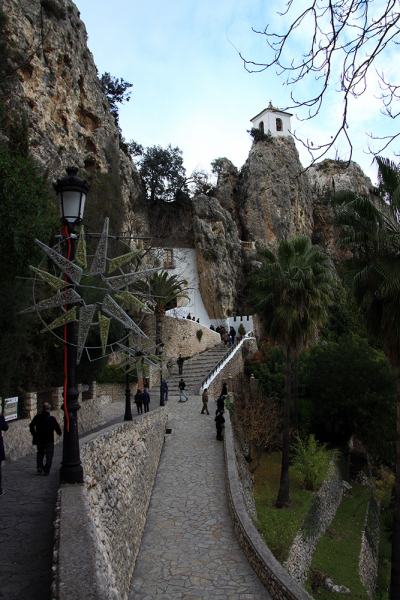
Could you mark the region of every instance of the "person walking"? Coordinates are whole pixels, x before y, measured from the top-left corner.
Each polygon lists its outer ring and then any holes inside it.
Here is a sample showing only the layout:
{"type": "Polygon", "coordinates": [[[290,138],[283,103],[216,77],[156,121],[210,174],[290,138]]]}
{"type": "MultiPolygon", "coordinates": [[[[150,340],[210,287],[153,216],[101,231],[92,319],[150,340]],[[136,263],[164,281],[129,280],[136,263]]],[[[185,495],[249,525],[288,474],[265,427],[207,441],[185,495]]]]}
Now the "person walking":
{"type": "Polygon", "coordinates": [[[182,394],[186,399],[185,401],[189,400],[188,399],[188,397],[185,392],[185,387],[186,385],[183,378],[182,377],[179,383],[180,397],[179,403],[180,402],[185,402],[183,401],[182,400],[182,394]]]}
{"type": "Polygon", "coordinates": [[[182,370],[184,361],[181,354],[179,354],[179,356],[177,360],[178,367],[179,369],[179,373],[177,374],[181,375],[182,374],[182,370]]]}
{"type": "Polygon", "coordinates": [[[224,415],[224,411],[223,410],[218,412],[215,418],[216,428],[217,433],[216,438],[219,442],[223,440],[222,433],[222,429],[224,425],[225,421],[224,415]]]}
{"type": "Polygon", "coordinates": [[[203,414],[206,412],[207,416],[208,415],[210,414],[208,410],[208,395],[207,388],[204,388],[203,394],[202,395],[203,407],[201,411],[201,414],[203,414]]]}
{"type": "Polygon", "coordinates": [[[37,446],[36,465],[38,474],[49,475],[52,463],[54,448],[54,432],[56,432],[60,437],[62,433],[60,426],[55,418],[50,414],[51,406],[47,401],[43,405],[43,410],[34,417],[29,426],[33,439],[32,443],[37,446]],[[46,461],[44,465],[43,461],[44,457],[46,457],[46,461]]]}
{"type": "Polygon", "coordinates": [[[230,328],[230,335],[232,338],[233,345],[235,343],[236,331],[234,327],[232,325],[230,328]]]}
{"type": "Polygon", "coordinates": [[[134,398],[134,401],[137,407],[137,410],[138,414],[142,414],[143,412],[143,402],[142,393],[140,389],[141,388],[138,388],[134,398]]]}
{"type": "Polygon", "coordinates": [[[144,410],[145,413],[150,411],[149,410],[150,396],[148,391],[145,389],[142,394],[142,399],[144,410]]]}
{"type": "Polygon", "coordinates": [[[224,328],[222,336],[222,339],[225,345],[226,346],[228,342],[229,338],[229,336],[225,329],[226,328],[224,328]]]}
{"type": "Polygon", "coordinates": [[[164,378],[162,381],[162,390],[163,402],[169,401],[168,400],[168,385],[164,378]]]}
{"type": "Polygon", "coordinates": [[[227,396],[228,394],[227,383],[225,382],[223,382],[223,384],[221,392],[220,397],[227,396]]]}
{"type": "Polygon", "coordinates": [[[2,486],[2,479],[1,464],[5,459],[5,455],[4,444],[2,435],[2,431],[7,431],[9,428],[9,426],[5,419],[3,415],[0,415],[0,496],[1,496],[5,494],[5,492],[2,486]]]}

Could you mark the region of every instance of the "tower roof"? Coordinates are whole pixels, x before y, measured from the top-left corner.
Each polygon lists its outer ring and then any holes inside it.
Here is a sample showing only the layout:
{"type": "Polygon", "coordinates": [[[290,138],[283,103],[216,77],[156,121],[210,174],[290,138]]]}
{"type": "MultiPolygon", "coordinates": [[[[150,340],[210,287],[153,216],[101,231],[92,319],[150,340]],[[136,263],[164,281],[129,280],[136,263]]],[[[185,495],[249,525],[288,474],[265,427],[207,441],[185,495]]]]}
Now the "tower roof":
{"type": "Polygon", "coordinates": [[[250,120],[251,121],[255,120],[256,119],[265,112],[267,111],[274,112],[289,116],[289,117],[293,116],[292,113],[289,113],[281,110],[277,108],[272,105],[271,100],[267,108],[263,110],[250,120]]]}

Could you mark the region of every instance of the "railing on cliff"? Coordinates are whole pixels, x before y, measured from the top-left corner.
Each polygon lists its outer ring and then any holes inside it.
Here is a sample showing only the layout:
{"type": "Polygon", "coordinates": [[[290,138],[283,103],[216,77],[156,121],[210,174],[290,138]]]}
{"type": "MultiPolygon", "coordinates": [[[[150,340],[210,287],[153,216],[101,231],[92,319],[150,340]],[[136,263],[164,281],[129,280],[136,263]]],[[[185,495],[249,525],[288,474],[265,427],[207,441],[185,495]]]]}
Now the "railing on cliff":
{"type": "Polygon", "coordinates": [[[233,345],[227,353],[208,374],[205,379],[201,382],[200,389],[200,394],[204,389],[204,387],[209,387],[213,380],[217,377],[220,372],[233,357],[245,341],[251,339],[255,339],[252,332],[247,332],[242,339],[233,345]]]}

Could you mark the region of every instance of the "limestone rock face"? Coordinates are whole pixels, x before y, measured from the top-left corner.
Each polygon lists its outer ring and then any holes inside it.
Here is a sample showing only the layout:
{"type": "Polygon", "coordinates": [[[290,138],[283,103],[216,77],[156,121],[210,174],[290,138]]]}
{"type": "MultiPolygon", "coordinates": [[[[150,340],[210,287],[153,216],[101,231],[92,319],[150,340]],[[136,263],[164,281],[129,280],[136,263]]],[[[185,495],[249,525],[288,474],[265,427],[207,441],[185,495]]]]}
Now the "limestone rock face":
{"type": "Polygon", "coordinates": [[[307,172],[313,192],[314,218],[313,242],[322,245],[335,263],[350,256],[349,250],[337,245],[339,230],[334,223],[334,208],[331,202],[332,195],[340,191],[352,191],[358,195],[369,196],[373,191],[373,186],[369,177],[365,176],[358,164],[351,162],[347,167],[340,161],[327,159],[312,166],[307,172]]]}
{"type": "Polygon", "coordinates": [[[329,198],[332,194],[341,191],[349,190],[354,192],[359,195],[368,196],[373,190],[373,186],[369,177],[365,175],[357,163],[352,162],[346,167],[342,161],[336,161],[329,159],[325,160],[310,167],[307,172],[313,193],[319,202],[324,196],[329,198]]]}
{"type": "Polygon", "coordinates": [[[248,158],[241,172],[240,190],[237,199],[237,203],[243,234],[243,240],[254,241],[257,248],[275,245],[277,239],[289,238],[295,235],[311,235],[313,226],[312,207],[312,196],[308,178],[302,171],[296,147],[292,138],[281,136],[268,141],[262,141],[253,144],[248,158]]]}
{"type": "Polygon", "coordinates": [[[6,29],[9,47],[18,48],[20,53],[11,58],[9,68],[20,66],[12,82],[13,96],[7,107],[11,115],[25,113],[29,124],[29,134],[32,154],[44,166],[49,169],[49,181],[65,176],[65,167],[74,164],[84,171],[80,173],[91,181],[99,173],[111,175],[113,192],[117,187],[120,196],[127,206],[137,197],[140,185],[138,173],[130,158],[120,150],[118,131],[113,117],[110,113],[108,101],[101,88],[92,54],[87,47],[87,33],[76,6],[68,0],[52,0],[45,3],[28,0],[3,0],[2,9],[8,18],[6,29]]]}
{"type": "Polygon", "coordinates": [[[238,216],[236,199],[238,190],[239,180],[239,174],[238,170],[228,158],[222,158],[222,170],[218,177],[216,196],[222,207],[227,210],[238,224],[238,216]]]}
{"type": "Polygon", "coordinates": [[[204,195],[200,195],[195,200],[194,205],[195,209],[194,222],[194,241],[199,269],[200,291],[208,314],[211,319],[223,318],[237,312],[237,303],[243,284],[243,250],[240,243],[236,225],[232,217],[215,198],[210,198],[204,195]]]}

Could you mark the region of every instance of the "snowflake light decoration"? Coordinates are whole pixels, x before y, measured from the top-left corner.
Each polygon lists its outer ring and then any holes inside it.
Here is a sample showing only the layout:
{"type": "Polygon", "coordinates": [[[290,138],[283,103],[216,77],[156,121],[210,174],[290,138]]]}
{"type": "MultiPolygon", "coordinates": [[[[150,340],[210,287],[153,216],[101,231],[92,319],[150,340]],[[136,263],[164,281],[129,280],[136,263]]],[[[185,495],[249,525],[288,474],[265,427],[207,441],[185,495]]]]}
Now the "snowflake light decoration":
{"type": "MultiPolygon", "coordinates": [[[[72,321],[78,321],[77,342],[73,344],[77,349],[76,361],[78,365],[85,350],[90,361],[126,350],[132,356],[131,348],[122,343],[133,335],[136,341],[147,337],[139,325],[144,315],[154,313],[148,305],[150,301],[150,284],[148,295],[144,297],[143,292],[131,291],[128,286],[143,279],[149,281],[150,274],[163,268],[162,267],[133,271],[126,270],[135,258],[140,258],[144,250],[132,250],[124,242],[124,254],[111,258],[107,256],[111,240],[115,241],[115,237],[109,235],[109,221],[107,217],[93,257],[87,254],[86,240],[83,226],[81,227],[74,260],[68,260],[62,253],[64,239],[54,248],[50,248],[38,240],[36,242],[46,255],[38,267],[29,266],[33,273],[33,306],[27,308],[19,313],[36,312],[44,325],[43,331],[50,331],[64,343],[66,341],[54,330],[72,321]],[[118,340],[109,341],[110,326],[113,320],[123,325],[125,332],[118,340]],[[99,345],[87,345],[91,329],[98,327],[99,345]],[[49,323],[43,315],[51,309],[61,309],[61,314],[49,323]],[[39,301],[37,296],[43,296],[43,286],[49,286],[55,293],[51,296],[39,301]],[[139,319],[138,324],[126,311],[132,307],[139,319]],[[96,295],[96,301],[87,302],[84,297],[96,295]],[[50,268],[44,268],[50,262],[50,268]],[[111,273],[118,273],[110,277],[111,273]]],[[[142,358],[146,364],[153,363],[151,351],[142,358]]]]}

